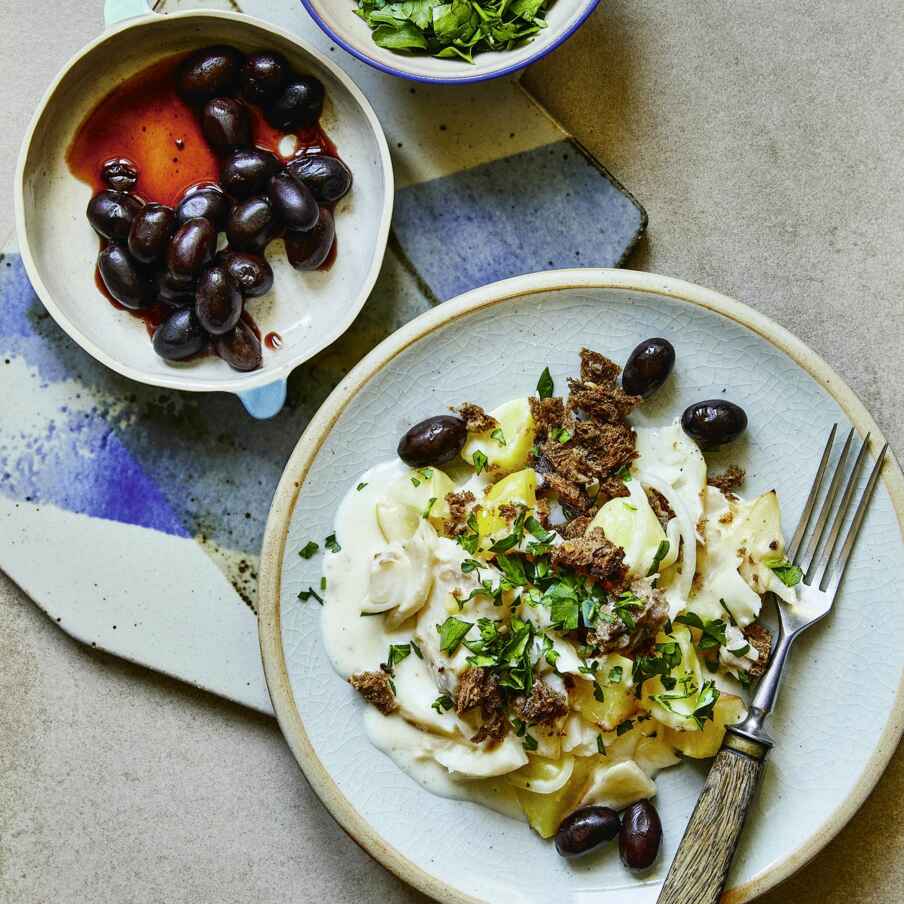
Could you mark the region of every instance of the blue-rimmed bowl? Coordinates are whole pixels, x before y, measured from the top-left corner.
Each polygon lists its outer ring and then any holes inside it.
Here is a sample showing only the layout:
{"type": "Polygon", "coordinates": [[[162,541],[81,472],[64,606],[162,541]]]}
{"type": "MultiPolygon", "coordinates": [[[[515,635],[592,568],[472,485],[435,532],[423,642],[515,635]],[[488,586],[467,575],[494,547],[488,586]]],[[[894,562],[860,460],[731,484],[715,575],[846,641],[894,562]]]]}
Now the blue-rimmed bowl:
{"type": "Polygon", "coordinates": [[[569,38],[595,9],[601,0],[554,0],[546,16],[547,25],[532,41],[512,50],[475,54],[473,63],[452,59],[440,59],[424,54],[399,53],[380,47],[373,41],[371,29],[355,12],[357,0],[300,0],[315,21],[332,40],[359,59],[381,71],[407,79],[430,83],[463,84],[487,80],[514,73],[545,56],[569,38]]]}

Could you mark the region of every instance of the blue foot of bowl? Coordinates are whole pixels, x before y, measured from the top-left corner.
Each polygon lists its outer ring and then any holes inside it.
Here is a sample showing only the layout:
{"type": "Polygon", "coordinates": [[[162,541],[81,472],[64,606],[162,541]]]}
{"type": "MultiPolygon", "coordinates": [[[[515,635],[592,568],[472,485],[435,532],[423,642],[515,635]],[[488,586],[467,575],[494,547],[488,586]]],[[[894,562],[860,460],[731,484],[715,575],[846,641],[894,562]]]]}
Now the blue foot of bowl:
{"type": "Polygon", "coordinates": [[[287,384],[286,380],[280,380],[273,383],[237,394],[249,414],[256,419],[268,419],[274,417],[284,406],[286,395],[287,384]]]}

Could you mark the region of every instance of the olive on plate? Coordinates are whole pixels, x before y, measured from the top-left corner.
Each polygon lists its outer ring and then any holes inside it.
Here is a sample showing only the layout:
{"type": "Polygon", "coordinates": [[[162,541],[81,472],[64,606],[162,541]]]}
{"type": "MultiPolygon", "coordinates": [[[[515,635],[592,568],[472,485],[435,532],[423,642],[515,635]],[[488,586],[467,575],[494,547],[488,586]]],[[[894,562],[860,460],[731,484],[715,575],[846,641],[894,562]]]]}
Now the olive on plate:
{"type": "Polygon", "coordinates": [[[619,851],[622,862],[629,868],[640,870],[646,869],[654,863],[658,854],[662,838],[662,829],[660,819],[654,806],[646,799],[632,805],[624,811],[619,836],[619,851]]]}
{"type": "Polygon", "coordinates": [[[637,345],[628,358],[622,376],[622,387],[628,394],[647,398],[663,385],[673,369],[676,357],[674,348],[670,342],[663,338],[649,338],[637,345]]]}
{"type": "Polygon", "coordinates": [[[240,320],[231,332],[215,337],[215,347],[217,354],[235,370],[243,372],[255,370],[262,365],[262,351],[260,341],[251,329],[244,321],[240,320]]]}
{"type": "Polygon", "coordinates": [[[86,214],[91,225],[101,236],[115,242],[126,242],[134,218],[143,207],[143,203],[135,196],[126,192],[109,189],[105,189],[93,196],[88,204],[86,214]]]}
{"type": "Polygon", "coordinates": [[[239,101],[229,97],[214,97],[204,105],[201,120],[203,134],[212,148],[219,153],[224,153],[235,148],[249,145],[251,141],[251,122],[247,108],[239,101]]]}
{"type": "Polygon", "coordinates": [[[217,255],[217,260],[226,270],[246,298],[253,298],[261,296],[269,292],[272,287],[274,279],[272,269],[266,258],[258,254],[229,250],[225,250],[217,255]]]}
{"type": "Polygon", "coordinates": [[[179,78],[179,93],[189,104],[201,104],[215,96],[232,94],[237,89],[242,60],[242,55],[236,48],[226,45],[217,45],[204,48],[192,54],[180,67],[179,78]]]}
{"type": "Polygon", "coordinates": [[[195,309],[199,320],[204,329],[210,334],[217,335],[230,331],[237,323],[242,313],[243,299],[241,292],[224,267],[214,265],[204,270],[198,280],[195,309]]]}
{"type": "Polygon", "coordinates": [[[579,856],[594,850],[617,836],[620,830],[620,821],[617,813],[608,807],[600,806],[587,806],[573,812],[562,821],[555,837],[555,847],[559,855],[568,858],[579,856]]]}
{"type": "Polygon", "coordinates": [[[264,114],[267,121],[273,127],[287,132],[302,128],[308,128],[316,124],[322,112],[326,92],[321,82],[313,76],[304,76],[292,75],[287,80],[280,94],[270,106],[266,108],[264,114]]]}
{"type": "Polygon", "coordinates": [[[328,208],[320,208],[319,220],[314,228],[305,232],[287,232],[285,238],[287,257],[290,263],[295,269],[303,271],[315,270],[325,262],[329,255],[335,240],[335,226],[333,214],[328,208]]]}
{"type": "Polygon", "coordinates": [[[280,94],[290,71],[289,64],[283,55],[274,51],[261,51],[247,55],[241,70],[240,77],[242,94],[246,101],[262,107],[274,102],[280,94]]]}
{"type": "Polygon", "coordinates": [[[171,207],[155,203],[151,203],[144,206],[133,219],[128,236],[128,247],[132,256],[141,263],[150,264],[162,258],[165,253],[175,225],[175,212],[171,207]]]}
{"type": "Polygon", "coordinates": [[[155,352],[165,360],[180,361],[197,354],[205,348],[208,338],[194,310],[190,307],[183,307],[176,310],[158,326],[153,336],[152,342],[155,352]]]}
{"type": "Polygon", "coordinates": [[[221,170],[220,181],[225,191],[236,199],[243,200],[254,195],[266,192],[270,178],[280,170],[280,162],[273,153],[256,147],[236,149],[226,160],[221,170]]]}
{"type": "Polygon", "coordinates": [[[279,226],[277,217],[269,199],[263,196],[255,196],[235,205],[230,214],[226,227],[226,232],[229,244],[233,249],[245,251],[262,251],[278,231],[279,226]]]}
{"type": "Polygon", "coordinates": [[[304,184],[297,181],[288,172],[282,171],[271,178],[269,189],[269,198],[277,215],[288,230],[307,232],[316,226],[319,218],[319,207],[312,193],[304,184]]]}
{"type": "Polygon", "coordinates": [[[449,415],[440,415],[423,420],[412,427],[402,437],[397,448],[397,452],[402,461],[412,467],[436,466],[450,462],[458,456],[467,439],[467,429],[464,419],[449,415]]]}
{"type": "Polygon", "coordinates": [[[156,276],[156,286],[157,298],[167,304],[174,307],[184,306],[195,303],[196,282],[193,276],[178,277],[166,270],[159,270],[156,276]]]}
{"type": "Polygon", "coordinates": [[[123,306],[133,311],[144,307],[150,302],[152,295],[152,287],[145,275],[124,248],[115,244],[108,244],[98,255],[97,264],[103,283],[112,297],[123,306]]]}
{"type": "Polygon", "coordinates": [[[196,276],[213,257],[216,247],[216,232],[208,219],[199,217],[187,221],[180,226],[170,241],[167,252],[167,265],[173,276],[182,277],[196,276]]]}
{"type": "Polygon", "coordinates": [[[699,402],[689,406],[682,414],[681,423],[683,430],[704,448],[714,448],[731,442],[738,438],[747,427],[748,419],[744,410],[736,404],[724,399],[714,399],[699,402]]]}
{"type": "Polygon", "coordinates": [[[190,189],[183,195],[176,207],[176,219],[179,225],[197,217],[207,219],[218,232],[224,228],[231,206],[229,200],[218,187],[208,185],[190,189]]]}
{"type": "Polygon", "coordinates": [[[293,177],[307,186],[320,203],[334,203],[339,200],[350,190],[352,183],[352,174],[349,168],[338,158],[326,155],[314,154],[296,157],[287,164],[287,168],[293,177]]]}
{"type": "Polygon", "coordinates": [[[119,191],[131,191],[137,183],[139,176],[139,172],[136,164],[127,158],[121,157],[113,157],[103,162],[101,169],[101,179],[109,188],[119,191]]]}

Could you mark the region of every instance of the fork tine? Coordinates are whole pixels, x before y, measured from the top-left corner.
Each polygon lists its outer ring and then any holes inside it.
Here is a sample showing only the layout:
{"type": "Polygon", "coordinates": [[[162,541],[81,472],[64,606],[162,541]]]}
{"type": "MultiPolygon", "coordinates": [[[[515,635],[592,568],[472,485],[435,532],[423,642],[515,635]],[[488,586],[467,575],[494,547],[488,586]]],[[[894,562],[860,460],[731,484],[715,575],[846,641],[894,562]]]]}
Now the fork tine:
{"type": "Polygon", "coordinates": [[[888,447],[887,441],[878,456],[859,503],[837,561],[834,565],[834,569],[826,591],[830,599],[834,598],[843,577],[845,570],[871,498],[880,475],[888,447]]]}
{"type": "Polygon", "coordinates": [[[846,461],[855,432],[852,427],[847,437],[836,465],[834,473],[811,536],[805,550],[800,556],[800,566],[805,574],[809,572],[820,546],[825,530],[843,475],[846,461]]]}
{"type": "Polygon", "coordinates": [[[839,535],[849,508],[857,483],[859,473],[869,445],[871,434],[867,433],[861,444],[858,454],[853,466],[843,495],[834,519],[825,547],[807,575],[808,583],[817,587],[821,584],[836,546],[839,535]]]}
{"type": "Polygon", "coordinates": [[[811,489],[794,535],[785,552],[790,561],[796,562],[797,554],[810,520],[832,450],[838,426],[836,422],[832,427],[815,477],[812,484],[811,489]]]}

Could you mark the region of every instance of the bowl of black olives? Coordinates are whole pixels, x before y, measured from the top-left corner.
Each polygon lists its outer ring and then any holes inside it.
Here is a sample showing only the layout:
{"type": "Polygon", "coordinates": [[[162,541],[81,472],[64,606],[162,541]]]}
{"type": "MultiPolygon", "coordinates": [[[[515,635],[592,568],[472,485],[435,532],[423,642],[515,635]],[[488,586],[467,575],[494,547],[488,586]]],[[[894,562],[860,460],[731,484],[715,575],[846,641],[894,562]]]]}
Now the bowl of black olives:
{"type": "Polygon", "coordinates": [[[16,177],[16,216],[21,255],[32,285],[52,317],[82,348],[118,373],[144,383],[195,392],[224,391],[237,394],[253,416],[269,417],[281,410],[288,373],[345,333],[367,300],[385,256],[394,189],[388,146],[373,108],[351,79],[325,56],[272,25],[236,13],[195,11],[161,16],[148,12],[115,24],[68,63],[41,102],[22,146],[16,177]]]}

